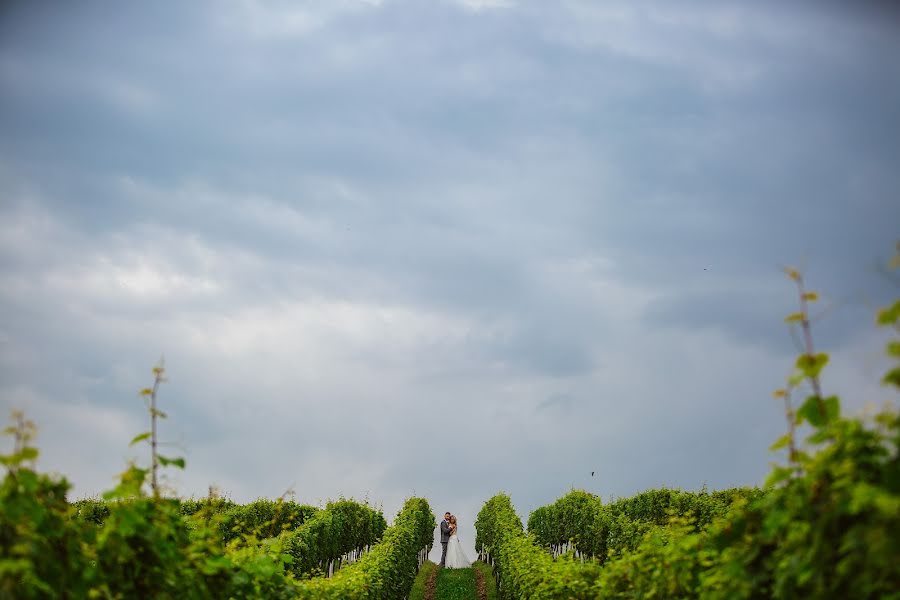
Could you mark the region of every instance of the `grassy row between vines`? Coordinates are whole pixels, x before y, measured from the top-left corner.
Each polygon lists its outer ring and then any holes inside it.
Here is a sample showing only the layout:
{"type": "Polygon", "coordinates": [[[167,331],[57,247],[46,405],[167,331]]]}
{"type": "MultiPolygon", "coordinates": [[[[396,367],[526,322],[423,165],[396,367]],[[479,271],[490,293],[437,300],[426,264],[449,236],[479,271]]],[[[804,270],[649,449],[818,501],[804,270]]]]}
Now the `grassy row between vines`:
{"type": "Polygon", "coordinates": [[[428,593],[428,582],[432,577],[436,579],[439,566],[431,561],[425,561],[419,571],[414,580],[409,593],[408,600],[425,600],[428,593]]]}
{"type": "Polygon", "coordinates": [[[444,569],[432,562],[426,560],[414,581],[407,600],[470,600],[475,599],[482,600],[498,600],[499,596],[490,566],[482,561],[475,561],[469,569],[444,569]],[[428,588],[431,580],[431,589],[428,588]]]}

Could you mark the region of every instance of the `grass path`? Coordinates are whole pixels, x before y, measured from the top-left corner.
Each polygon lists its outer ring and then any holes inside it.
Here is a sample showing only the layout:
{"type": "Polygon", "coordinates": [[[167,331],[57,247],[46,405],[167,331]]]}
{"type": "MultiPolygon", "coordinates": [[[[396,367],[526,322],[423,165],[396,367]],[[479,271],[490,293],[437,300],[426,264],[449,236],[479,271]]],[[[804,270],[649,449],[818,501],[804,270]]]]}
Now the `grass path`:
{"type": "Polygon", "coordinates": [[[464,569],[442,569],[433,563],[425,562],[414,583],[409,596],[409,600],[497,600],[498,596],[494,580],[489,566],[479,562],[474,563],[472,568],[464,569]]]}

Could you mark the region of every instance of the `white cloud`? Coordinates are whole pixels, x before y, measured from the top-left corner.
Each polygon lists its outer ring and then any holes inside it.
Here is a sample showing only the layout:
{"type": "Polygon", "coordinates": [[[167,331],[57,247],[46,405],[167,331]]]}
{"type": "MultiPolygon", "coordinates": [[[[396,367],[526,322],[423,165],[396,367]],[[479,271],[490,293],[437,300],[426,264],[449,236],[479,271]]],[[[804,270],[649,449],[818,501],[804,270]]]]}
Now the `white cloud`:
{"type": "Polygon", "coordinates": [[[237,31],[261,39],[273,39],[303,36],[324,28],[332,21],[345,15],[368,9],[378,8],[383,4],[383,0],[336,0],[305,2],[300,3],[280,0],[233,0],[228,3],[226,10],[217,10],[215,17],[221,26],[230,31],[237,31]]]}
{"type": "Polygon", "coordinates": [[[462,6],[469,11],[478,12],[486,10],[505,8],[509,8],[515,6],[514,0],[452,0],[452,2],[462,6]]]}

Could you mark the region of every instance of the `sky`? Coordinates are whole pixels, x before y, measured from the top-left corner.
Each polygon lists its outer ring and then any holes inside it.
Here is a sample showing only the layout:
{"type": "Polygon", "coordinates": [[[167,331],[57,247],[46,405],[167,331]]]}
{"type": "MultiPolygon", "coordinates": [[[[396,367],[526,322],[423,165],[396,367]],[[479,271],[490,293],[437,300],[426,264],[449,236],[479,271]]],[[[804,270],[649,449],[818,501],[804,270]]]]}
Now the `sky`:
{"type": "Polygon", "coordinates": [[[878,271],[900,236],[900,15],[886,3],[666,2],[479,0],[340,0],[296,2],[238,0],[183,3],[5,2],[0,5],[0,410],[23,409],[39,426],[40,469],[66,475],[77,498],[108,490],[129,459],[147,464],[147,450],[127,443],[149,424],[138,390],[152,384],[151,368],[164,356],[167,379],[159,391],[165,452],[187,458],[186,471],[166,473],[166,484],[182,496],[203,496],[211,484],[238,502],[283,495],[314,504],[342,496],[373,501],[391,518],[409,495],[425,496],[436,514],[458,514],[463,545],[472,553],[475,517],[485,499],[505,490],[522,516],[578,487],[612,499],[663,486],[697,489],[761,484],[776,456],[767,448],[785,429],[783,412],[770,393],[783,384],[798,350],[782,318],[796,309],[796,292],[780,268],[796,264],[822,298],[815,323],[816,345],[833,356],[822,382],[827,393],[841,393],[846,413],[897,399],[877,383],[886,365],[873,311],[897,297],[898,286],[878,271]]]}

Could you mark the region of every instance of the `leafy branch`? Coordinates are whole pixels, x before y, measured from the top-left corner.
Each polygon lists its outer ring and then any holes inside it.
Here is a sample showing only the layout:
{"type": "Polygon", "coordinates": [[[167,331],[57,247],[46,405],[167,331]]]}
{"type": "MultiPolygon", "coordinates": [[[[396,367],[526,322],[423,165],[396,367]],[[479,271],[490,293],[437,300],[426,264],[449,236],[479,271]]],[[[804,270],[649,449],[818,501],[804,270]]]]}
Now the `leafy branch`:
{"type": "MultiPolygon", "coordinates": [[[[154,497],[159,498],[160,490],[158,479],[158,470],[160,466],[174,466],[181,469],[185,469],[185,460],[181,457],[170,458],[159,454],[158,449],[160,443],[158,439],[158,420],[166,418],[167,414],[157,407],[157,397],[160,384],[166,382],[164,361],[161,357],[159,362],[152,370],[154,377],[153,385],[140,391],[140,396],[146,400],[151,423],[150,431],[140,433],[131,440],[130,446],[141,442],[149,442],[151,450],[151,466],[150,470],[151,480],[151,489],[154,497]]],[[[133,477],[123,477],[123,485],[126,479],[135,480],[139,474],[132,473],[133,477]]],[[[136,482],[139,488],[147,472],[143,470],[143,476],[136,482]]],[[[141,471],[133,466],[131,470],[141,471]]]]}
{"type": "Polygon", "coordinates": [[[22,464],[28,462],[36,460],[38,453],[38,449],[30,445],[36,434],[36,425],[30,420],[26,419],[23,412],[17,410],[12,412],[11,419],[13,424],[3,430],[3,434],[12,436],[14,441],[13,453],[6,455],[0,455],[0,463],[7,467],[10,473],[14,475],[22,464]]]}

